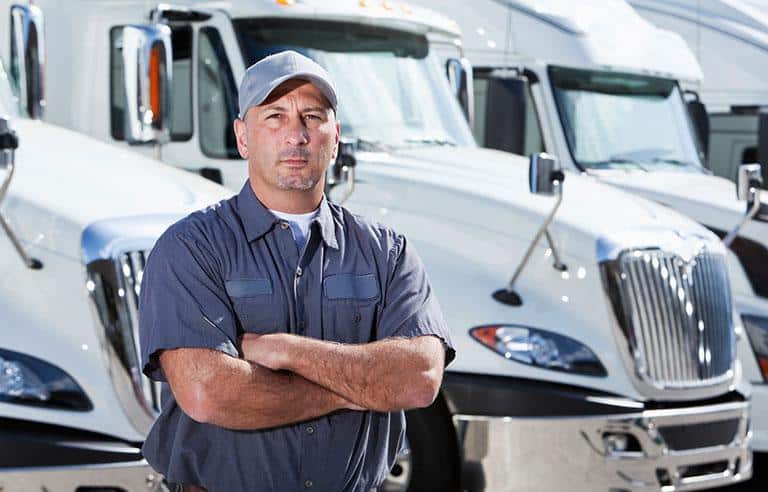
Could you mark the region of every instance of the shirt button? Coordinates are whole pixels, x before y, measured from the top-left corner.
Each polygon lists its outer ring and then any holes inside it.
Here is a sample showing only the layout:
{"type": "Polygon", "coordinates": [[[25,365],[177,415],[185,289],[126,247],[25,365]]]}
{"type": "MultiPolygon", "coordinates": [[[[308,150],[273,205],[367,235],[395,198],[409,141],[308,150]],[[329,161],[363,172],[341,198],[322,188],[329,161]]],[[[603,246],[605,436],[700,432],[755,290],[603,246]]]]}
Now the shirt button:
{"type": "Polygon", "coordinates": [[[300,267],[298,267],[296,271],[296,276],[301,277],[303,274],[303,269],[300,267]]]}
{"type": "Polygon", "coordinates": [[[315,431],[314,427],[312,426],[308,426],[306,429],[307,434],[308,434],[312,435],[315,431]]]}
{"type": "Polygon", "coordinates": [[[288,223],[286,222],[281,222],[280,225],[282,229],[288,229],[290,227],[288,223]]]}
{"type": "Polygon", "coordinates": [[[302,320],[298,322],[298,326],[300,329],[304,329],[306,324],[305,321],[302,320]]]}
{"type": "Polygon", "coordinates": [[[313,484],[312,480],[305,480],[304,483],[304,487],[306,488],[310,488],[314,485],[313,484]]]}

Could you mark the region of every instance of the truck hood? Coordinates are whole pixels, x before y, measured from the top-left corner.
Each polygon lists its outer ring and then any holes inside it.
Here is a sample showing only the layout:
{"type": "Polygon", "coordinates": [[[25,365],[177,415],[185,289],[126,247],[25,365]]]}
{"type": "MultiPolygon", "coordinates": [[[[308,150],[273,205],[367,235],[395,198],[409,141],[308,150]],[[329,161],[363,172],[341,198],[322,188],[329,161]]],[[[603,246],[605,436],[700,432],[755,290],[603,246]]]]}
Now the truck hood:
{"type": "Polygon", "coordinates": [[[746,209],[746,204],[737,200],[735,185],[729,180],[711,175],[685,172],[659,171],[650,172],[613,170],[600,170],[589,173],[605,183],[644,197],[681,212],[708,226],[727,231],[734,227],[743,216],[746,209]]]}
{"type": "MultiPolygon", "coordinates": [[[[413,178],[429,180],[458,192],[476,195],[482,199],[494,201],[499,205],[522,210],[529,214],[540,215],[542,220],[554,204],[554,197],[533,196],[528,189],[528,159],[512,154],[489,149],[462,147],[429,147],[397,151],[379,167],[393,173],[402,173],[413,178]]],[[[555,217],[553,229],[561,228],[594,240],[609,234],[630,229],[673,229],[709,236],[709,232],[689,219],[669,209],[632,194],[625,193],[613,187],[606,186],[593,176],[567,172],[563,189],[563,202],[555,217]]]]}
{"type": "Polygon", "coordinates": [[[528,189],[528,160],[524,157],[489,149],[450,147],[426,147],[397,150],[391,153],[357,153],[357,184],[346,205],[356,212],[379,220],[404,233],[420,253],[451,329],[458,356],[451,366],[452,371],[490,374],[590,387],[635,398],[644,398],[633,386],[616,345],[613,312],[604,292],[599,262],[627,249],[678,246],[671,241],[690,238],[692,246],[699,246],[701,237],[720,251],[725,250],[715,236],[701,225],[664,206],[604,184],[594,177],[567,172],[562,203],[549,230],[567,272],[553,268],[552,250],[542,238],[514,287],[524,303],[514,307],[496,302],[491,294],[507,285],[535,234],[556,202],[554,197],[532,195],[528,189]],[[553,371],[509,361],[502,356],[493,354],[467,334],[470,328],[491,323],[532,326],[565,335],[586,344],[600,358],[610,376],[604,379],[553,371]]]}
{"type": "Polygon", "coordinates": [[[171,167],[129,151],[123,150],[59,127],[38,121],[20,119],[14,121],[13,125],[19,137],[19,147],[16,152],[16,170],[2,208],[12,227],[24,242],[73,258],[79,258],[80,234],[87,225],[103,219],[147,215],[179,217],[229,196],[232,192],[200,177],[171,167]]]}

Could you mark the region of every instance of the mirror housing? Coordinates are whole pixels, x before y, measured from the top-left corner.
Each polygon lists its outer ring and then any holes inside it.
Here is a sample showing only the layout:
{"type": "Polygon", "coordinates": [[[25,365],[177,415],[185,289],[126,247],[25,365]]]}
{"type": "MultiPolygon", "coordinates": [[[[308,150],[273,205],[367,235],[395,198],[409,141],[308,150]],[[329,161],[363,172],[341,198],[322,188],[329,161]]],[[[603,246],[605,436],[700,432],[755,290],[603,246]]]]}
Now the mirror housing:
{"type": "Polygon", "coordinates": [[[530,155],[529,166],[529,191],[534,194],[552,196],[556,194],[561,194],[562,184],[564,180],[564,176],[557,158],[546,153],[538,153],[530,155]]]}
{"type": "Polygon", "coordinates": [[[488,79],[485,119],[485,142],[480,142],[486,147],[521,155],[525,155],[526,122],[526,113],[528,82],[524,79],[508,72],[507,74],[491,75],[488,79]]]}
{"type": "Polygon", "coordinates": [[[168,25],[158,24],[150,25],[127,25],[122,30],[122,53],[124,68],[124,81],[126,102],[125,121],[125,138],[131,144],[166,143],[170,137],[170,105],[172,73],[171,33],[168,25]]]}
{"type": "Polygon", "coordinates": [[[446,73],[452,93],[457,98],[470,127],[474,126],[474,88],[473,69],[471,64],[468,59],[464,58],[459,59],[452,58],[446,61],[446,73]]]}
{"type": "Polygon", "coordinates": [[[762,106],[758,112],[757,158],[757,162],[764,164],[762,172],[763,183],[768,183],[768,106],[762,106]]]}
{"type": "Polygon", "coordinates": [[[746,201],[750,206],[755,197],[755,190],[762,188],[763,183],[762,170],[762,165],[754,163],[756,164],[743,164],[739,166],[737,181],[737,197],[739,201],[746,201]]]}
{"type": "Polygon", "coordinates": [[[45,48],[43,14],[39,7],[32,5],[13,5],[11,9],[10,22],[11,35],[10,40],[10,66],[11,78],[14,82],[22,113],[33,119],[38,119],[42,118],[45,106],[45,85],[44,81],[45,63],[45,48]]]}
{"type": "Polygon", "coordinates": [[[728,247],[730,247],[740,231],[746,224],[756,216],[762,206],[760,198],[763,182],[761,164],[743,164],[738,168],[737,189],[737,196],[739,200],[747,202],[747,209],[744,217],[740,223],[723,238],[723,243],[728,247]]]}
{"type": "Polygon", "coordinates": [[[709,152],[710,122],[706,107],[700,100],[698,94],[692,91],[686,91],[686,95],[693,96],[692,100],[687,101],[687,108],[697,137],[697,141],[701,160],[706,163],[708,158],[709,152]]]}

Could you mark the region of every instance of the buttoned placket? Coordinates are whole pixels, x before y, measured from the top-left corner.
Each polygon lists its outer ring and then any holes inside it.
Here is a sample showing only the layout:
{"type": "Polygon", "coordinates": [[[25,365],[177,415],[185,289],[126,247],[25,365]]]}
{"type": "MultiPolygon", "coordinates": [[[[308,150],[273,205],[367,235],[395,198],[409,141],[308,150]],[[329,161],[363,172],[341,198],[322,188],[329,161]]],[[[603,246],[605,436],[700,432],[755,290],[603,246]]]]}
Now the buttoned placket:
{"type": "MultiPolygon", "coordinates": [[[[298,335],[306,336],[308,327],[307,312],[307,295],[313,285],[319,288],[322,277],[323,247],[318,224],[314,222],[310,225],[307,240],[302,251],[298,251],[289,223],[281,221],[280,228],[285,231],[279,241],[286,273],[293,272],[293,318],[295,325],[290,331],[298,335]]],[[[312,423],[303,424],[300,436],[300,462],[299,466],[300,490],[315,489],[319,487],[317,483],[317,469],[308,469],[305,464],[316,463],[319,458],[318,437],[315,433],[320,432],[319,425],[322,429],[329,424],[322,419],[312,423]]],[[[312,323],[319,324],[320,320],[316,320],[312,323]]]]}

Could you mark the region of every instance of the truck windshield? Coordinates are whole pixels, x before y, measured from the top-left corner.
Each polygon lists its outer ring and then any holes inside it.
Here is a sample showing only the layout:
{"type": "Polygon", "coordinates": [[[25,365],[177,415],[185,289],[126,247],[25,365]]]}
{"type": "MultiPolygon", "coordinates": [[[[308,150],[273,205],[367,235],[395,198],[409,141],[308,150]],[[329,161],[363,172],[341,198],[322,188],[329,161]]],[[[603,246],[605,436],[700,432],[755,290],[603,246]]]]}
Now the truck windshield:
{"type": "Polygon", "coordinates": [[[288,49],[293,49],[313,59],[329,71],[339,91],[339,115],[343,136],[357,138],[373,147],[384,150],[411,146],[442,145],[475,146],[469,127],[457,102],[450,92],[445,77],[436,58],[429,54],[429,46],[425,36],[397,30],[339,22],[319,22],[315,20],[257,19],[241,19],[234,22],[247,67],[271,54],[288,49]]]}
{"type": "Polygon", "coordinates": [[[703,170],[699,156],[694,134],[680,90],[674,80],[643,76],[551,67],[549,73],[559,114],[573,159],[581,168],[602,169],[634,167],[647,170],[664,168],[698,172],[703,170]]]}

